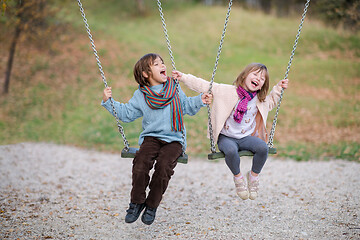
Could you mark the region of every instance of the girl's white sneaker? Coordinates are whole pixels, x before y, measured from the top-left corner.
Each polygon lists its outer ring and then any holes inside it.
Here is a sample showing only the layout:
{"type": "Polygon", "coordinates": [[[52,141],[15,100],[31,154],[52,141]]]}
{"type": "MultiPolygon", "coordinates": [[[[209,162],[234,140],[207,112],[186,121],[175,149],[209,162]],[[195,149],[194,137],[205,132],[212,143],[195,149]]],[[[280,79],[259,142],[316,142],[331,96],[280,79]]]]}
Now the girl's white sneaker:
{"type": "Polygon", "coordinates": [[[247,174],[248,188],[249,194],[249,198],[252,200],[256,199],[256,198],[258,195],[259,184],[259,180],[258,178],[255,180],[250,180],[250,173],[251,175],[250,170],[247,174]]]}
{"type": "Polygon", "coordinates": [[[245,179],[243,178],[238,179],[234,177],[234,181],[237,195],[242,199],[245,200],[249,198],[249,194],[245,181],[245,179]]]}

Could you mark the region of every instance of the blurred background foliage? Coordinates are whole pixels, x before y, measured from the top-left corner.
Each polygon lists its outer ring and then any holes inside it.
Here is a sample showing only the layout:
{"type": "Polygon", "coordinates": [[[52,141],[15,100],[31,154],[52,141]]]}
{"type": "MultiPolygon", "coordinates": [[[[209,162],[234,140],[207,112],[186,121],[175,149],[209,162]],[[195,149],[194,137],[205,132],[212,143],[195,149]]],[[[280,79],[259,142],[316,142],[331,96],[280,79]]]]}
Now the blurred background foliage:
{"type": "MultiPolygon", "coordinates": [[[[90,148],[104,151],[121,152],[122,141],[114,119],[100,105],[103,87],[76,0],[0,0],[2,10],[0,17],[0,82],[1,86],[0,109],[0,145],[28,141],[44,141],[90,148]]],[[[278,157],[290,157],[298,160],[340,158],[359,161],[360,155],[360,106],[359,102],[360,74],[359,1],[333,0],[312,0],[289,77],[291,81],[290,88],[286,91],[280,111],[275,137],[275,145],[278,149],[278,157]]],[[[109,85],[113,87],[115,99],[125,102],[130,99],[137,86],[132,76],[132,68],[137,59],[147,52],[159,52],[164,58],[168,67],[168,75],[171,68],[156,1],[135,0],[112,0],[106,1],[82,0],[109,85]]],[[[272,85],[282,78],[286,68],[304,5],[305,0],[235,0],[215,81],[231,84],[243,67],[253,61],[264,63],[269,67],[272,85]]],[[[181,71],[191,73],[206,79],[210,79],[225,17],[228,0],[167,0],[161,2],[164,12],[177,67],[181,71]]],[[[205,157],[209,150],[209,142],[206,137],[207,114],[205,108],[195,116],[185,118],[188,134],[188,153],[192,156],[205,157]]],[[[141,120],[123,126],[130,145],[136,145],[141,128],[141,120]]],[[[272,123],[273,111],[269,116],[268,129],[272,123]]],[[[196,94],[182,86],[188,95],[196,94]]]]}

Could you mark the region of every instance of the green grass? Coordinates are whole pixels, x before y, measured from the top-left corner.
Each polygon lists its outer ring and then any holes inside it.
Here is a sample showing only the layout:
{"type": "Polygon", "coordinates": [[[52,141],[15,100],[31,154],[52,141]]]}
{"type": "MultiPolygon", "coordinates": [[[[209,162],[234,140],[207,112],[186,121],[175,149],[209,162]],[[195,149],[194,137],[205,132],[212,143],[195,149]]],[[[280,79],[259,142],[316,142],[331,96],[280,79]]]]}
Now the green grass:
{"type": "MultiPolygon", "coordinates": [[[[0,144],[8,144],[26,141],[42,141],[73,145],[105,151],[120,152],[123,144],[114,119],[100,104],[103,86],[77,5],[72,2],[59,15],[59,21],[73,25],[68,32],[64,33],[54,42],[53,55],[26,49],[28,45],[22,43],[18,48],[9,95],[0,98],[0,144]],[[36,57],[29,60],[28,55],[36,53],[36,57]]],[[[288,157],[300,160],[340,158],[359,161],[360,149],[359,139],[360,123],[359,95],[360,85],[360,36],[327,28],[316,22],[306,19],[289,75],[291,87],[285,92],[275,136],[275,144],[279,157],[288,157]],[[322,131],[318,126],[325,126],[329,132],[322,131]]],[[[136,18],[132,7],[133,1],[127,0],[124,6],[118,1],[101,2],[90,0],[83,3],[99,55],[109,84],[113,89],[114,98],[125,102],[129,100],[137,86],[132,76],[133,65],[144,53],[157,52],[163,56],[170,74],[171,64],[157,7],[152,5],[146,17],[136,18]]],[[[234,6],[230,18],[215,81],[231,84],[243,68],[250,62],[262,62],[268,66],[272,85],[284,76],[301,17],[281,19],[257,12],[250,12],[234,6]]],[[[200,5],[184,4],[180,1],[162,3],[177,69],[207,79],[211,78],[227,7],[207,7],[200,5]]],[[[210,144],[207,138],[207,112],[205,107],[194,117],[186,116],[185,121],[187,130],[188,152],[190,156],[206,157],[209,152],[210,144]]],[[[123,124],[126,136],[131,145],[136,147],[141,128],[141,119],[131,123],[123,124]]],[[[268,121],[269,131],[275,111],[271,111],[268,121]]],[[[182,86],[186,93],[192,97],[196,94],[182,86]]],[[[0,53],[7,56],[6,48],[1,48],[0,53]]],[[[5,47],[10,43],[3,39],[5,47]]],[[[1,65],[6,66],[3,59],[1,65]]]]}
{"type": "Polygon", "coordinates": [[[331,159],[335,158],[340,159],[345,159],[358,161],[360,154],[360,147],[358,143],[340,142],[336,144],[326,144],[310,145],[305,143],[293,142],[284,147],[278,147],[277,150],[282,157],[288,157],[298,161],[303,161],[314,160],[314,155],[319,159],[331,159]]]}

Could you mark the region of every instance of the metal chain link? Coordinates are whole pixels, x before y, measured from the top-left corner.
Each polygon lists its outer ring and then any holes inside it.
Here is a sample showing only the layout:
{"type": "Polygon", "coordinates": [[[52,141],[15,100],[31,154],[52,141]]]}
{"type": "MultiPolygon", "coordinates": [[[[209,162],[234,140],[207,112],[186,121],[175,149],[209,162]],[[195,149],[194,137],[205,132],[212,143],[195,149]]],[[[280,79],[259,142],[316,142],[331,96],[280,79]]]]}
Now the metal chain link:
{"type": "Polygon", "coordinates": [[[161,6],[161,1],[159,0],[157,0],[157,3],[161,19],[162,23],[163,30],[164,32],[167,45],[167,47],[169,52],[170,58],[172,65],[173,70],[176,70],[175,63],[172,50],[171,47],[170,42],[166,25],[164,16],[162,7],[161,6]]]}
{"type": "MultiPolygon", "coordinates": [[[[219,48],[217,54],[215,65],[210,83],[210,87],[209,88],[208,93],[211,93],[211,91],[218,64],[223,43],[230,14],[232,4],[232,0],[229,0],[229,5],[228,10],[225,21],[224,28],[221,38],[219,48]]],[[[170,57],[172,64],[173,70],[176,70],[173,54],[171,47],[169,38],[165,22],[164,16],[161,5],[161,1],[157,0],[157,2],[163,27],[167,45],[170,57]]],[[[207,105],[207,109],[208,115],[210,138],[211,150],[213,153],[216,152],[211,121],[210,105],[207,105]]],[[[178,84],[177,79],[176,82],[178,84]]],[[[183,133],[183,137],[185,137],[184,135],[183,133]]]]}
{"type": "MultiPolygon", "coordinates": [[[[90,30],[88,22],[87,24],[87,19],[83,8],[80,0],[77,0],[80,10],[85,26],[90,42],[96,60],[103,82],[105,86],[105,88],[108,87],[108,86],[104,72],[98,55],[93,38],[90,30]]],[[[124,148],[127,152],[129,149],[129,144],[126,138],[124,130],[120,123],[117,113],[115,109],[114,104],[112,98],[110,98],[112,109],[116,119],[119,132],[121,135],[123,139],[124,144],[124,148]]]]}
{"type": "MultiPolygon", "coordinates": [[[[162,7],[161,6],[161,1],[159,0],[157,0],[157,3],[161,19],[162,23],[163,30],[165,37],[168,49],[173,70],[176,70],[175,62],[172,51],[169,37],[166,25],[162,7]]],[[[182,136],[182,146],[183,156],[185,153],[185,132],[184,130],[185,126],[183,123],[182,136]]],[[[175,78],[177,92],[179,95],[180,90],[179,89],[179,81],[176,79],[175,78]]],[[[184,122],[184,119],[183,120],[184,122]]]]}
{"type": "MultiPolygon", "coordinates": [[[[294,42],[293,48],[291,52],[291,54],[287,67],[284,79],[287,79],[295,52],[298,42],[303,25],[303,23],[305,19],[307,11],[309,6],[310,0],[307,0],[302,16],[299,26],[295,41],[294,42]]],[[[273,121],[272,127],[270,132],[268,144],[269,148],[272,148],[273,146],[273,142],[278,115],[281,103],[283,97],[284,89],[282,89],[279,101],[273,121]]]]}
{"type": "MultiPolygon", "coordinates": [[[[226,16],[224,27],[221,37],[219,47],[217,53],[214,69],[213,70],[209,88],[207,93],[211,93],[215,75],[220,57],[221,51],[222,51],[222,47],[225,36],[226,31],[228,22],[229,20],[231,9],[232,4],[232,0],[229,0],[229,4],[228,9],[226,16]]],[[[211,152],[214,153],[216,152],[216,149],[214,140],[212,124],[211,119],[211,114],[210,105],[207,105],[208,121],[209,132],[210,138],[211,152]]]]}

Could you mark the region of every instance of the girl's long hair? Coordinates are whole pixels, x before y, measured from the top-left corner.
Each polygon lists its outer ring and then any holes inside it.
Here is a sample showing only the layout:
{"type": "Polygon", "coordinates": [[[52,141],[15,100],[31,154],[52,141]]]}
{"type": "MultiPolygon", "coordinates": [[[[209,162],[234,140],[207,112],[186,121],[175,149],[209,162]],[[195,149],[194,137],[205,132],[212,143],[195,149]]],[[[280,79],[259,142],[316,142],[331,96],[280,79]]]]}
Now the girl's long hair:
{"type": "Polygon", "coordinates": [[[243,71],[242,71],[234,82],[234,84],[237,88],[240,84],[240,86],[244,87],[244,83],[246,78],[249,74],[250,73],[254,71],[260,72],[264,72],[265,74],[265,81],[261,89],[257,92],[257,96],[260,102],[263,102],[265,99],[267,95],[269,88],[269,74],[267,68],[264,64],[258,63],[252,63],[248,65],[247,65],[243,71]]]}

